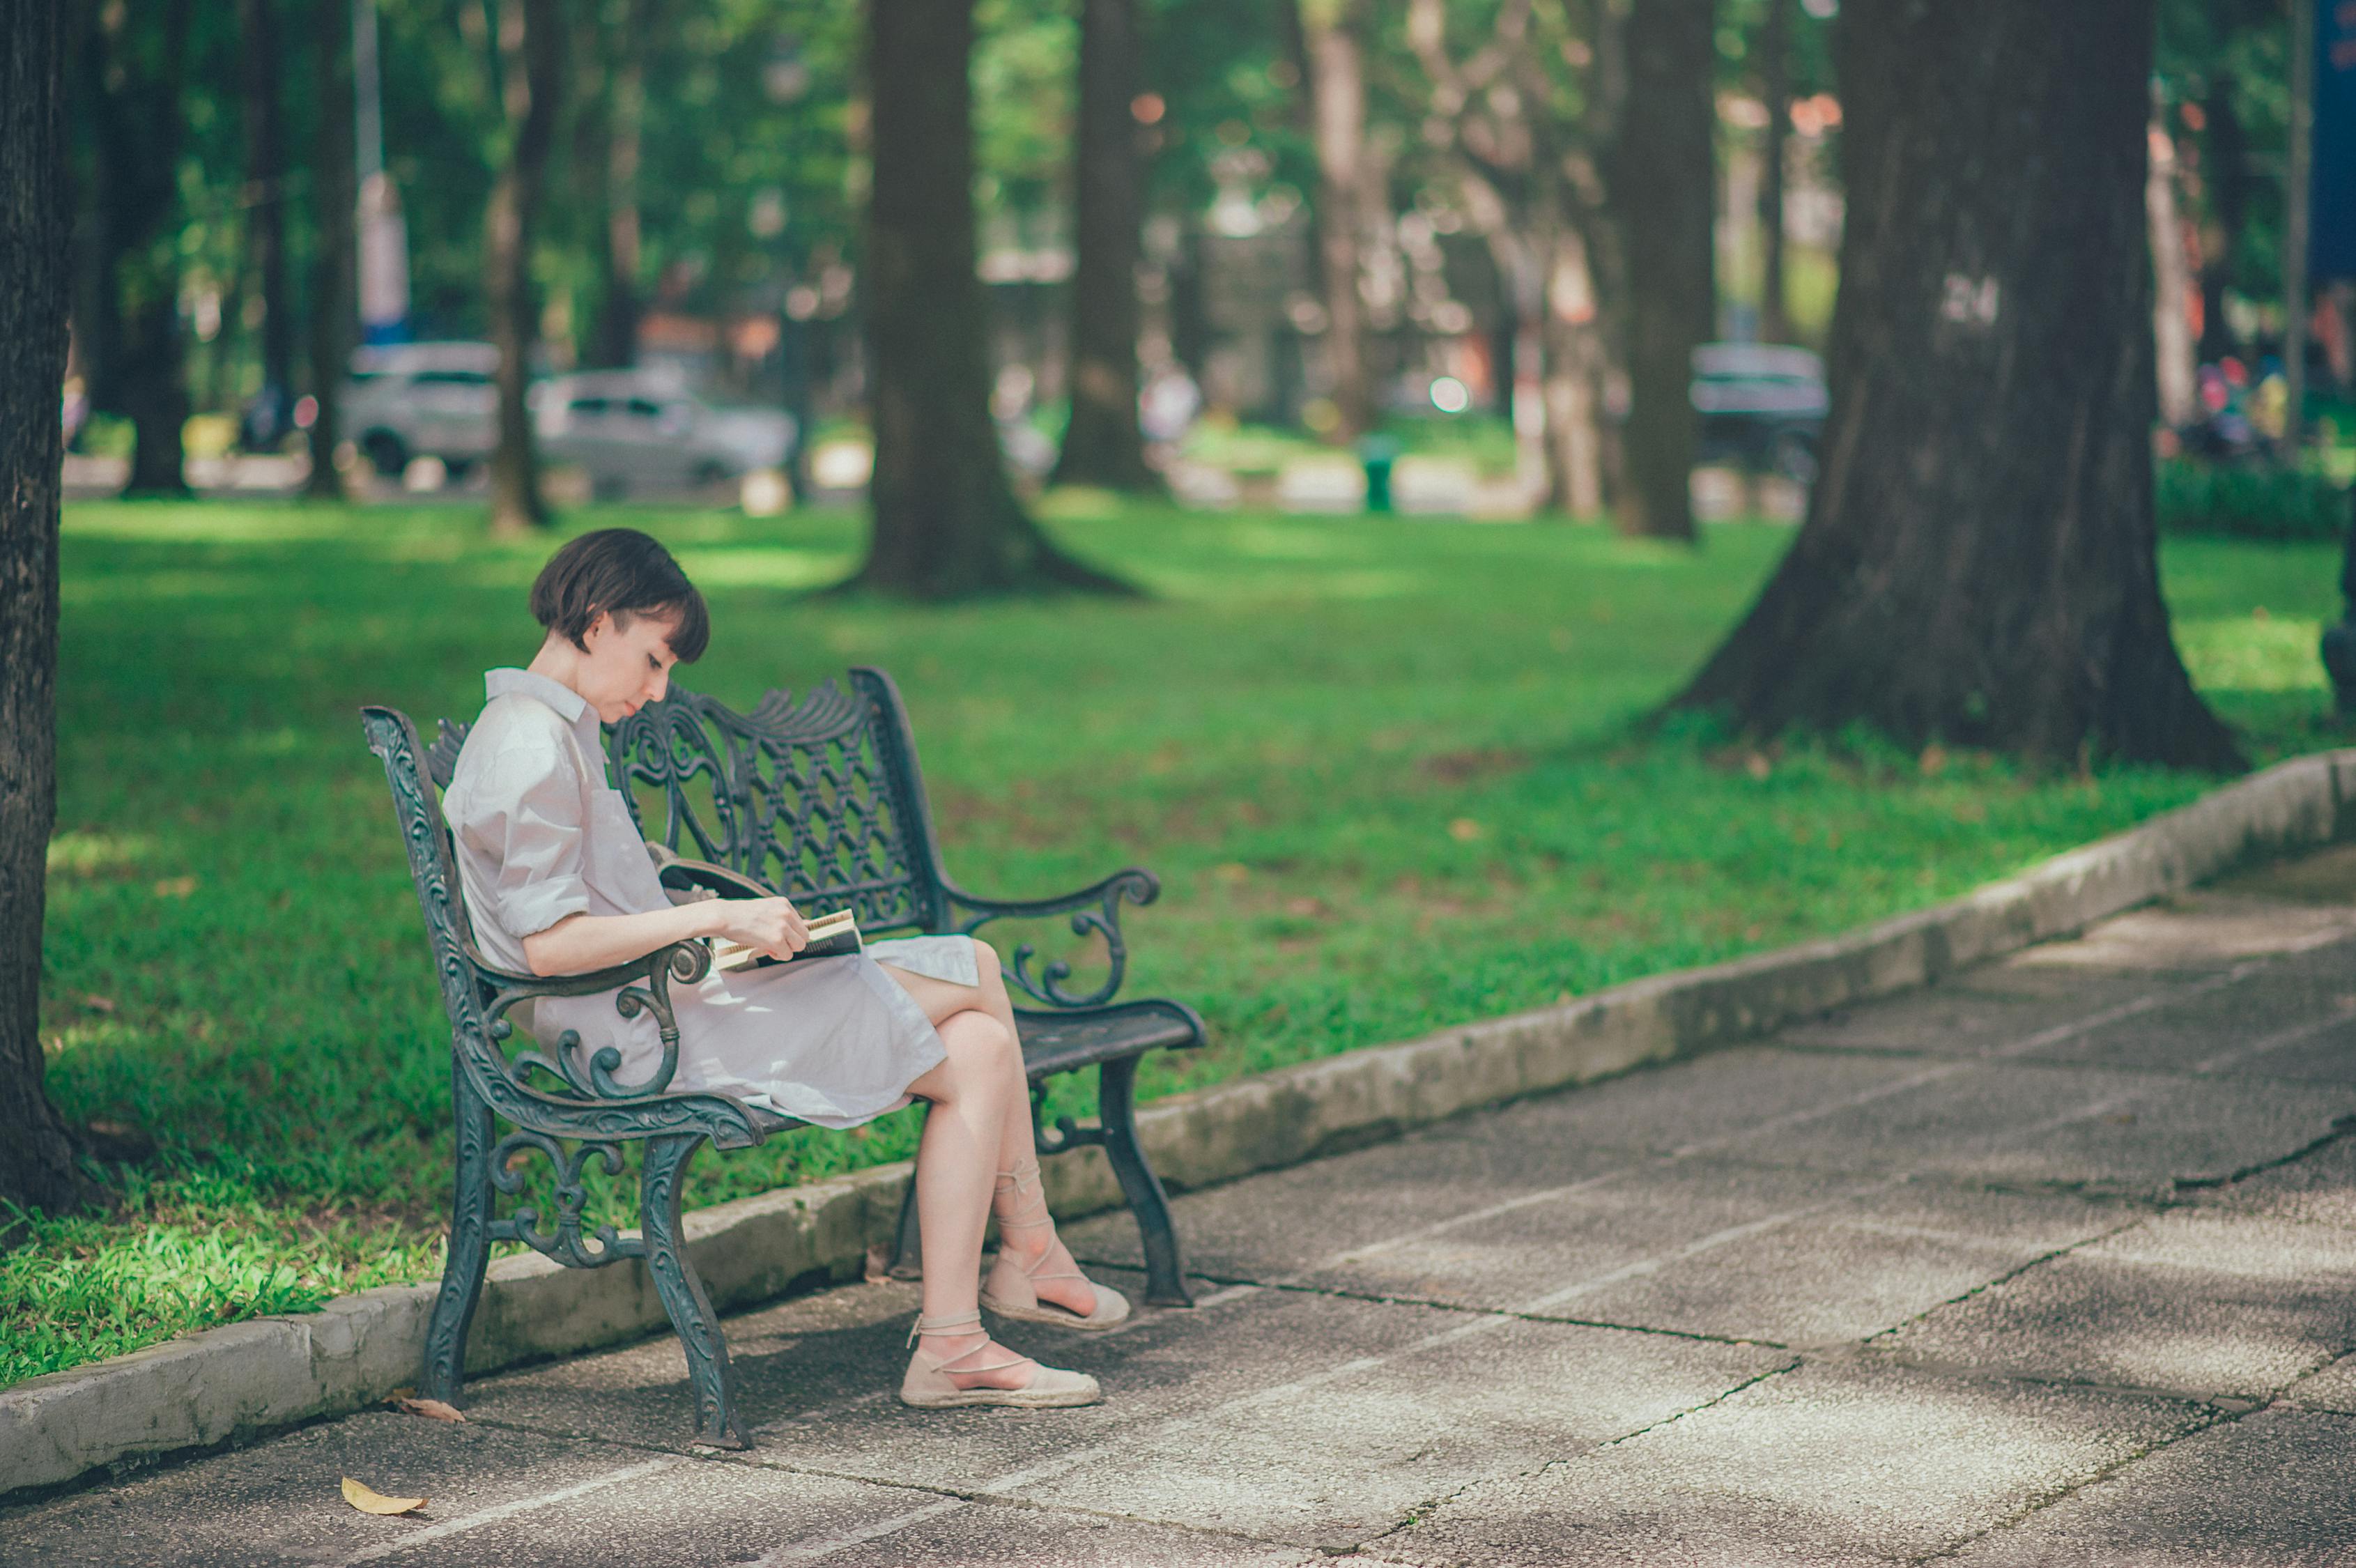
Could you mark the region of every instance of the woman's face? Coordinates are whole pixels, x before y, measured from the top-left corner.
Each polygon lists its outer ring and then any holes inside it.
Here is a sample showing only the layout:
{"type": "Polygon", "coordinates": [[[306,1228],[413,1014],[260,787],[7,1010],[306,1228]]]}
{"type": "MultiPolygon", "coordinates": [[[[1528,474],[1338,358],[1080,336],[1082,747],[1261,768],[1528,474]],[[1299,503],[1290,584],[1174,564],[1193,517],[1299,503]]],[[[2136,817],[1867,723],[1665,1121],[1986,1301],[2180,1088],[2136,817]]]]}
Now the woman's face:
{"type": "Polygon", "coordinates": [[[584,634],[585,653],[578,660],[575,690],[593,705],[603,723],[616,723],[635,713],[648,702],[662,699],[667,690],[669,668],[677,661],[668,643],[677,622],[657,616],[626,616],[618,621],[610,614],[601,613],[584,634]]]}

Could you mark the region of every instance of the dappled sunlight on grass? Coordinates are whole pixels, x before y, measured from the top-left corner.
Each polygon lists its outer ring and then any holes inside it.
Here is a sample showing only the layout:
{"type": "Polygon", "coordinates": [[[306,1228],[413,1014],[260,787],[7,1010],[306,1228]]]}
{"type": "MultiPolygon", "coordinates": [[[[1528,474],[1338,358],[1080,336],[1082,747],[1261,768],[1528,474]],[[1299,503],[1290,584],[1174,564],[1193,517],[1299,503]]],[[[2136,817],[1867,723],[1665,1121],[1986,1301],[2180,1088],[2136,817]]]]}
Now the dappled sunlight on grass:
{"type": "MultiPolygon", "coordinates": [[[[1395,519],[1194,513],[1157,505],[1092,515],[1062,530],[1067,546],[1147,586],[1146,599],[1041,598],[929,608],[810,592],[849,573],[864,542],[860,517],[826,510],[766,520],[640,507],[584,510],[568,526],[640,525],[671,542],[712,598],[714,642],[680,682],[747,707],[771,686],[801,691],[858,661],[890,670],[909,700],[950,870],[981,894],[1047,895],[1137,863],[1163,876],[1163,899],[1131,914],[1133,993],[1194,1001],[1214,1026],[1209,1050],[1147,1059],[1145,1090],[1158,1095],[1829,932],[1930,903],[2195,797],[2207,780],[2132,768],[2040,779],[1968,753],[1916,757],[1863,738],[1749,748],[1687,722],[1640,741],[1628,724],[1676,688],[1744,606],[1791,536],[1781,527],[1715,528],[1698,553],[1568,525],[1470,527],[1395,519]]],[[[134,1207],[45,1233],[0,1290],[0,1321],[50,1325],[13,1376],[364,1281],[430,1275],[449,1161],[447,1036],[380,768],[361,745],[355,708],[387,701],[422,723],[477,711],[485,667],[527,660],[538,639],[522,593],[556,538],[493,544],[471,507],[74,506],[66,525],[59,805],[43,980],[54,1093],[72,1121],[116,1124],[155,1146],[145,1165],[113,1177],[134,1207]],[[94,1283],[119,1267],[127,1294],[203,1268],[231,1283],[177,1307],[103,1308],[94,1283]],[[170,1249],[135,1253],[151,1219],[186,1231],[170,1249]]],[[[2328,552],[2181,541],[2166,563],[2194,669],[2263,757],[2329,737],[2296,646],[2335,605],[2328,552]]],[[[700,1203],[906,1156],[916,1124],[902,1114],[851,1136],[803,1131],[692,1167],[689,1199],[700,1203]]],[[[593,1214],[631,1221],[628,1172],[594,1181],[593,1214]]],[[[1050,1093],[1051,1114],[1085,1112],[1087,1087],[1067,1078],[1050,1093]]],[[[986,932],[1069,952],[1067,928],[986,932]]]]}
{"type": "Polygon", "coordinates": [[[2329,683],[2318,655],[2321,624],[2303,618],[2277,617],[2257,619],[2246,616],[2235,618],[2188,618],[2176,624],[2179,647],[2196,683],[2205,688],[2231,688],[2253,692],[2329,692],[2329,683]]]}

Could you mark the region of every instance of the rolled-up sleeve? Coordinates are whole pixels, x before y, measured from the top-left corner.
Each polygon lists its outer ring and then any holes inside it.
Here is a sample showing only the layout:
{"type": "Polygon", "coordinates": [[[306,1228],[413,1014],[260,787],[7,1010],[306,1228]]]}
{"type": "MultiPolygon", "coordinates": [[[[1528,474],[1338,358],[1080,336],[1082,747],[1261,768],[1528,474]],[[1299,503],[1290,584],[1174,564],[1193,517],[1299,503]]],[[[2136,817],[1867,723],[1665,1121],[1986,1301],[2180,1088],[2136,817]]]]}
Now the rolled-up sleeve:
{"type": "Polygon", "coordinates": [[[584,874],[584,833],[582,785],[565,748],[513,746],[502,749],[477,782],[457,831],[487,865],[497,868],[487,891],[497,924],[518,940],[545,929],[572,914],[587,912],[591,906],[584,874]]]}

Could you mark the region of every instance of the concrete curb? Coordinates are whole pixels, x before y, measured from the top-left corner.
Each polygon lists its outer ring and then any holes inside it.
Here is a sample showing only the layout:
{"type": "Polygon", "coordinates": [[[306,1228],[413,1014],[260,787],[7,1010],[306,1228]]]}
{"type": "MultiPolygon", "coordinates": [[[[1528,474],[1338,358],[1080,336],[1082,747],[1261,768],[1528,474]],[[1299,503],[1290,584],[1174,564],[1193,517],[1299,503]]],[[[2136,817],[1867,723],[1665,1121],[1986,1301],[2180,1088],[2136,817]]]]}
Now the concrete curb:
{"type": "MultiPolygon", "coordinates": [[[[1445,1030],[1424,1039],[1346,1053],[1153,1104],[1141,1112],[1141,1130],[1157,1167],[1174,1188],[1201,1187],[1375,1141],[1476,1108],[1579,1084],[1741,1039],[1829,1009],[1932,982],[1957,969],[2060,936],[2253,862],[2356,836],[2356,748],[2289,760],[2146,823],[1947,903],[1839,937],[1713,966],[1638,980],[1574,1002],[1445,1030]]],[[[332,1301],[322,1311],[240,1323],[0,1390],[0,1497],[363,1407],[415,1380],[434,1285],[382,1288],[332,1301]]],[[[910,1167],[903,1164],[714,1206],[688,1216],[691,1253],[715,1304],[726,1311],[861,1273],[869,1245],[887,1240],[910,1167]]],[[[474,1374],[625,1341],[667,1324],[643,1266],[574,1272],[531,1255],[496,1262],[473,1331],[467,1364],[474,1374]]],[[[1119,1188],[1099,1151],[1087,1148],[1047,1165],[1055,1210],[1074,1216],[1119,1204],[1119,1188]]]]}

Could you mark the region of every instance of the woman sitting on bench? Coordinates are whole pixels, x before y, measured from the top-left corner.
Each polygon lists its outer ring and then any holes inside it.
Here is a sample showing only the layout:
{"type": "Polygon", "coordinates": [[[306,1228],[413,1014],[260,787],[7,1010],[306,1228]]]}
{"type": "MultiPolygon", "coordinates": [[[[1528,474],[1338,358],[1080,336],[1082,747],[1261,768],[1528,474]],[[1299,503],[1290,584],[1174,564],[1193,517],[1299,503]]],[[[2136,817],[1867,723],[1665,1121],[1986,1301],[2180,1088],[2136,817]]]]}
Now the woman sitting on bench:
{"type": "MultiPolygon", "coordinates": [[[[981,1306],[1003,1318],[1098,1331],[1125,1320],[1130,1308],[1119,1293],[1087,1281],[1058,1238],[1043,1197],[1016,1024],[993,950],[961,934],[872,941],[862,953],[709,974],[698,986],[672,989],[680,1051],[671,1090],[714,1092],[819,1126],[848,1129],[920,1099],[932,1104],[916,1162],[924,1297],[900,1398],[916,1407],[1081,1405],[1102,1397],[1093,1376],[1045,1367],[997,1345],[980,1326],[981,1306]],[[995,1216],[1002,1244],[977,1293],[985,1222],[995,1216]]],[[[620,791],[607,785],[599,729],[664,696],[671,664],[698,659],[708,640],[707,606],[667,551],[644,532],[615,528],[588,533],[562,547],[536,579],[530,604],[546,636],[528,668],[488,671],[486,706],[466,742],[443,800],[479,950],[499,967],[542,975],[589,972],[691,938],[721,938],[785,959],[809,941],[804,916],[785,897],[672,903],[620,791]]],[[[545,1043],[573,1030],[585,1055],[610,1045],[622,1054],[621,1077],[646,1078],[661,1054],[655,1020],[645,1012],[624,1019],[608,993],[537,1001],[533,1028],[545,1043]]]]}

